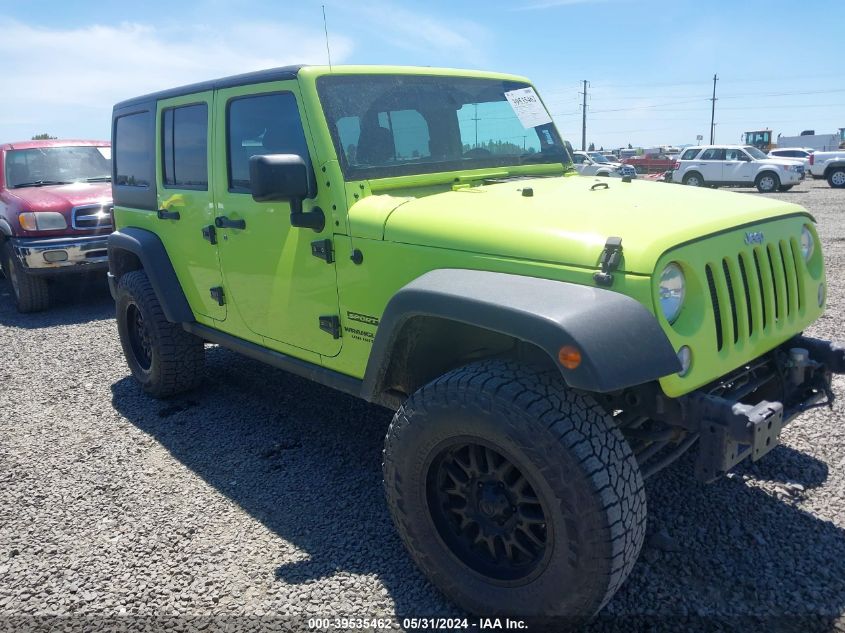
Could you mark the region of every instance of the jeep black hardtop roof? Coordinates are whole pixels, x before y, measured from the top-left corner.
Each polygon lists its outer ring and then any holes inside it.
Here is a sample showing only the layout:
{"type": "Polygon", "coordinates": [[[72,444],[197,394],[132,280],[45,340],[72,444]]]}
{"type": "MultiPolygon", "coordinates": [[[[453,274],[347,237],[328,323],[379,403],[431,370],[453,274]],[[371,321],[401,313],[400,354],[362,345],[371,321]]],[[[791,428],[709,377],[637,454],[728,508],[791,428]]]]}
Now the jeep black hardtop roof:
{"type": "Polygon", "coordinates": [[[118,110],[144,103],[206,91],[272,81],[279,81],[295,79],[299,70],[306,65],[301,64],[274,68],[235,75],[186,85],[131,98],[120,102],[114,106],[114,110],[118,110]]]}

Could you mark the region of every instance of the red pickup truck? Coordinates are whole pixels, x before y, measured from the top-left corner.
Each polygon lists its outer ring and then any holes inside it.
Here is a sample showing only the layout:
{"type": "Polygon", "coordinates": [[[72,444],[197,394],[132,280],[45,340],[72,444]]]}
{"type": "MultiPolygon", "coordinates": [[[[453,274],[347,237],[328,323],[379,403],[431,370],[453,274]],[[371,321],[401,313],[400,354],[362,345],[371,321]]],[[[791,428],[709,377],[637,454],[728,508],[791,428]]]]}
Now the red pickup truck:
{"type": "Polygon", "coordinates": [[[33,312],[45,309],[49,306],[49,282],[65,274],[107,270],[107,237],[112,231],[111,167],[110,143],[103,141],[41,140],[0,144],[0,264],[11,285],[17,309],[21,312],[33,312]]]}
{"type": "Polygon", "coordinates": [[[660,173],[672,170],[676,159],[662,154],[647,154],[649,155],[635,156],[624,159],[623,163],[633,166],[639,174],[660,173]]]}

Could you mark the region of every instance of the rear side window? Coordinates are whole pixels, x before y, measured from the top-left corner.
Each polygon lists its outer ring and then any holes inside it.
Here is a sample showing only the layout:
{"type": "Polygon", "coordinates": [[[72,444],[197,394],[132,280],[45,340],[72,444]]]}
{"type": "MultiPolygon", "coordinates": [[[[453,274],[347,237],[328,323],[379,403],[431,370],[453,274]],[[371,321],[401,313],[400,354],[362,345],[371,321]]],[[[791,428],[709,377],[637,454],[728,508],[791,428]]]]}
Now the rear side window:
{"type": "Polygon", "coordinates": [[[306,141],[295,97],[290,93],[275,93],[250,97],[235,98],[229,102],[227,116],[228,172],[230,190],[247,192],[249,187],[249,160],[251,156],[270,154],[297,154],[305,160],[306,164],[310,164],[306,141]]]}
{"type": "Polygon", "coordinates": [[[700,150],[698,149],[688,149],[681,156],[680,160],[693,160],[696,156],[700,150]]]}
{"type": "Polygon", "coordinates": [[[162,114],[162,175],[164,186],[169,187],[207,190],[208,182],[207,160],[208,106],[203,103],[164,110],[162,114]]]}
{"type": "Polygon", "coordinates": [[[707,160],[716,161],[725,160],[725,149],[715,148],[711,148],[704,151],[701,156],[700,160],[707,160]]]}
{"type": "Polygon", "coordinates": [[[151,172],[150,168],[153,158],[152,138],[149,132],[152,116],[151,112],[146,111],[119,117],[115,123],[115,135],[113,147],[114,153],[115,175],[114,183],[119,186],[140,187],[149,187],[151,178],[151,172]]]}

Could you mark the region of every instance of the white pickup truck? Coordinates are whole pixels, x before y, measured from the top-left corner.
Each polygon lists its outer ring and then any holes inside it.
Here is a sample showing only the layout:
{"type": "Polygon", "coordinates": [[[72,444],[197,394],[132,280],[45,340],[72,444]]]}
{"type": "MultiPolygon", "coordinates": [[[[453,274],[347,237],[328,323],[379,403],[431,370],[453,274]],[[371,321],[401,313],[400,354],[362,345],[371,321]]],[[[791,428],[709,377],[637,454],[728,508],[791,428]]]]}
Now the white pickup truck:
{"type": "Polygon", "coordinates": [[[826,179],[831,187],[836,188],[845,188],[845,150],[837,150],[839,151],[815,152],[810,156],[809,171],[811,175],[814,179],[826,179]]]}

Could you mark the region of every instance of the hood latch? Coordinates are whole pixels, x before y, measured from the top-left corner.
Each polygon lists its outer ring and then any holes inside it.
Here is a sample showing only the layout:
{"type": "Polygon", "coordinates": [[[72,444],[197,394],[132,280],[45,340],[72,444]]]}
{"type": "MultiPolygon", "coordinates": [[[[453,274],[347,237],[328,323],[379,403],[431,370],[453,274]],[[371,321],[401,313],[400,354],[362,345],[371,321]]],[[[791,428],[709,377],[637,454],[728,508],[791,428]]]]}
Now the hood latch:
{"type": "Polygon", "coordinates": [[[622,237],[612,236],[607,239],[604,249],[601,254],[599,262],[602,271],[593,274],[594,281],[599,285],[608,287],[612,285],[613,281],[613,271],[617,270],[621,262],[622,256],[622,237]]]}

